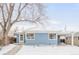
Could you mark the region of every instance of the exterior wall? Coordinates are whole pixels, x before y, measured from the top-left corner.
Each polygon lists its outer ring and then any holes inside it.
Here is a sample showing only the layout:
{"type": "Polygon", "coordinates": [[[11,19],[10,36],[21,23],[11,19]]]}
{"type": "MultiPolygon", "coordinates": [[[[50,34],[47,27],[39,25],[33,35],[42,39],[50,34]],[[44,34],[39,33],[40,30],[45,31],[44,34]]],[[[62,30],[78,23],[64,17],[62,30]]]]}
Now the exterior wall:
{"type": "MultiPolygon", "coordinates": [[[[73,40],[74,38],[73,43],[73,45],[78,46],[79,46],[79,39],[78,38],[79,36],[74,36],[73,40]]],[[[66,38],[66,44],[71,45],[72,44],[71,41],[72,43],[72,38],[70,37],[69,36],[67,40],[66,38]]]]}
{"type": "Polygon", "coordinates": [[[69,36],[70,37],[66,37],[65,42],[67,45],[71,45],[71,40],[73,39],[69,36]]]}
{"type": "Polygon", "coordinates": [[[60,40],[65,40],[65,42],[63,42],[64,44],[71,45],[71,43],[72,37],[70,36],[65,37],[67,36],[65,35],[58,35],[58,44],[60,45],[61,44],[60,40]]]}
{"type": "MultiPolygon", "coordinates": [[[[35,33],[35,40],[27,40],[27,35],[26,37],[27,33],[22,34],[24,35],[24,44],[27,45],[57,45],[61,42],[60,41],[58,36],[57,39],[49,39],[48,37],[48,33],[35,33]]],[[[70,45],[71,45],[72,38],[69,36],[67,38],[66,36],[65,43],[65,44],[70,45]]],[[[74,45],[79,46],[79,39],[78,38],[79,36],[75,36],[74,39],[74,45]]],[[[16,36],[16,43],[19,43],[19,33],[15,33],[14,35],[16,36]]]]}
{"type": "Polygon", "coordinates": [[[79,46],[79,41],[78,37],[74,37],[74,45],[79,46]]]}
{"type": "Polygon", "coordinates": [[[28,45],[57,45],[57,40],[55,39],[48,39],[48,33],[35,33],[35,40],[27,40],[27,37],[25,35],[25,44],[28,45]]]}

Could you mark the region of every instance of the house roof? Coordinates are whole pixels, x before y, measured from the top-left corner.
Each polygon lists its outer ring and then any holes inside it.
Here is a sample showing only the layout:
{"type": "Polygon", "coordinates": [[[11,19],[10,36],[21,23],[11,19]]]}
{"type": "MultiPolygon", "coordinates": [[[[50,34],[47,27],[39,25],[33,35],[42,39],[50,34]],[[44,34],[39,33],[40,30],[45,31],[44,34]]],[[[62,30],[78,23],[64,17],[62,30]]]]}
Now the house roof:
{"type": "Polygon", "coordinates": [[[66,32],[59,30],[60,31],[54,30],[30,30],[26,31],[27,30],[18,32],[16,33],[23,33],[21,34],[26,33],[30,33],[28,32],[35,33],[57,33],[59,35],[71,34],[71,32],[66,32]]]}

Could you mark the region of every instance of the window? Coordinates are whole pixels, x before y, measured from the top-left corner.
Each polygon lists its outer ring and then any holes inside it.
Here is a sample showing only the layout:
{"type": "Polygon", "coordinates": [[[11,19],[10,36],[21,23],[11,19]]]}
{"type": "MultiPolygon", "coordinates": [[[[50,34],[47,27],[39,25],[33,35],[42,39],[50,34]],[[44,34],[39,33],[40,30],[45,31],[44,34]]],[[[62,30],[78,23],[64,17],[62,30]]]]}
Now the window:
{"type": "Polygon", "coordinates": [[[50,33],[49,33],[48,37],[49,35],[49,39],[56,39],[56,34],[50,33]]]}
{"type": "Polygon", "coordinates": [[[23,41],[23,35],[20,35],[20,40],[23,41]]]}
{"type": "Polygon", "coordinates": [[[34,39],[35,39],[35,37],[34,33],[27,33],[27,39],[31,39],[29,40],[34,39]]]}

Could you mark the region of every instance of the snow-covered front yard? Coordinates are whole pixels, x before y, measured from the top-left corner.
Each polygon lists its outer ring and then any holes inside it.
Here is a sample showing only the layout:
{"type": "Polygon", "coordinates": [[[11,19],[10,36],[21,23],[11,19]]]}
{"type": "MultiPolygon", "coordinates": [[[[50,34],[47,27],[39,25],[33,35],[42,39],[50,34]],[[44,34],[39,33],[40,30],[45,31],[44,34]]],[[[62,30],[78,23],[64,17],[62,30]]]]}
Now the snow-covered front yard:
{"type": "Polygon", "coordinates": [[[9,45],[2,47],[2,49],[0,51],[0,55],[2,55],[10,50],[16,46],[15,44],[9,44],[9,45]]]}
{"type": "MultiPolygon", "coordinates": [[[[31,46],[23,45],[23,47],[15,54],[18,55],[79,55],[79,47],[75,46],[66,45],[64,46],[31,46]]],[[[16,46],[15,44],[11,44],[7,46],[5,46],[3,47],[1,51],[0,49],[0,55],[4,55],[2,54],[6,53],[12,49],[16,46]]]]}
{"type": "Polygon", "coordinates": [[[19,52],[18,51],[17,55],[79,55],[79,47],[75,46],[65,45],[67,46],[27,46],[23,45],[23,46],[19,52]]]}

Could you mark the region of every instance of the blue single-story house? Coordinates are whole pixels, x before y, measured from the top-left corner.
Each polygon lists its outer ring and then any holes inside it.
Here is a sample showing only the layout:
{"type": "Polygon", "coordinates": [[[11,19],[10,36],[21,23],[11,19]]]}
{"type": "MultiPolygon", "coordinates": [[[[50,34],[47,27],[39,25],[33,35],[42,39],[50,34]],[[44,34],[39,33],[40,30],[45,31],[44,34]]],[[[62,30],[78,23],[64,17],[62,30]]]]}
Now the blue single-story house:
{"type": "Polygon", "coordinates": [[[17,32],[15,33],[16,39],[16,43],[22,43],[26,45],[58,45],[62,43],[65,43],[66,37],[70,36],[72,34],[70,33],[65,32],[67,33],[63,32],[57,31],[25,31],[23,32],[17,32]]]}

